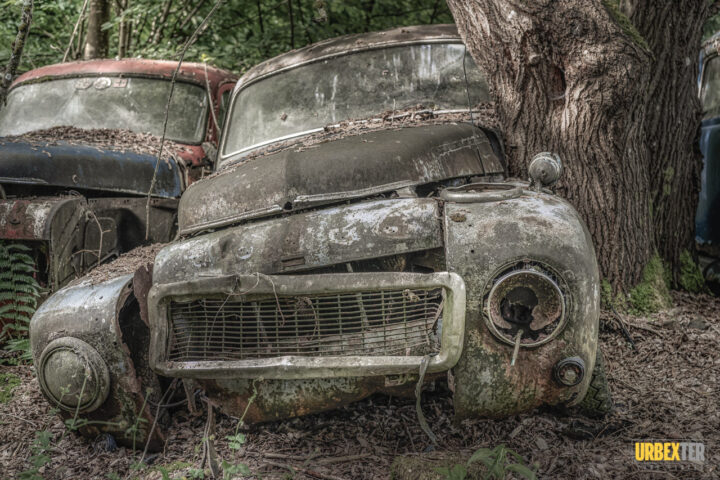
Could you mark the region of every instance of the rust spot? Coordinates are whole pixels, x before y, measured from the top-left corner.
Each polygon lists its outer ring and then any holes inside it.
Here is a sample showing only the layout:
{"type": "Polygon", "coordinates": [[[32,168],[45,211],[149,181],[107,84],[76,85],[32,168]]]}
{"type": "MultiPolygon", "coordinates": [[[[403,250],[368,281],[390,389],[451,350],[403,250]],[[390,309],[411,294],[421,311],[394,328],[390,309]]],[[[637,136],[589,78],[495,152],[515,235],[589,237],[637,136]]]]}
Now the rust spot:
{"type": "Polygon", "coordinates": [[[462,222],[466,221],[467,217],[464,213],[456,212],[450,215],[450,219],[455,222],[462,222]]]}

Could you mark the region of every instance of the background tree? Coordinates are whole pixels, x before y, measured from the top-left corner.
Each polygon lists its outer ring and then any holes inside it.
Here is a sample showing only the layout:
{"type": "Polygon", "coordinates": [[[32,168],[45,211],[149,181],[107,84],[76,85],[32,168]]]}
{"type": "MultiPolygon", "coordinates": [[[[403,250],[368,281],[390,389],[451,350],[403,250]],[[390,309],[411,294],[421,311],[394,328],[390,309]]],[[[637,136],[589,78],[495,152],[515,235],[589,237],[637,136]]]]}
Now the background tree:
{"type": "Polygon", "coordinates": [[[83,58],[86,60],[98,58],[104,58],[108,55],[109,37],[109,29],[103,26],[109,21],[110,15],[110,7],[109,0],[90,0],[87,24],[87,33],[85,42],[83,58]]]}
{"type": "MultiPolygon", "coordinates": [[[[692,251],[694,244],[694,224],[702,162],[698,144],[698,128],[701,116],[697,87],[698,57],[705,24],[717,23],[717,19],[708,22],[709,17],[718,8],[717,2],[702,0],[689,1],[671,0],[660,4],[651,0],[624,0],[621,4],[622,12],[626,15],[649,46],[652,55],[650,79],[646,87],[645,144],[648,150],[652,221],[655,235],[655,246],[660,254],[671,266],[675,281],[680,267],[680,256],[683,251],[692,251]]],[[[719,29],[720,25],[715,25],[709,36],[719,29]]]]}
{"type": "Polygon", "coordinates": [[[487,72],[506,140],[512,172],[524,176],[526,164],[534,153],[545,150],[558,151],[568,167],[560,190],[584,216],[595,242],[602,274],[618,290],[628,291],[640,281],[656,250],[676,269],[681,250],[692,249],[700,161],[696,145],[699,110],[695,83],[702,28],[712,11],[707,0],[652,2],[648,0],[571,0],[566,2],[506,0],[447,0],[455,19],[474,60],[487,72]]]}
{"type": "MultiPolygon", "coordinates": [[[[396,26],[435,23],[452,23],[453,19],[444,0],[225,0],[208,29],[189,50],[186,59],[190,61],[205,61],[241,73],[252,65],[293,48],[340,35],[391,28],[396,26]]],[[[108,37],[106,57],[171,58],[192,33],[216,2],[208,0],[101,0],[110,7],[109,18],[101,26],[101,32],[108,37]]],[[[37,4],[33,30],[28,40],[21,70],[61,61],[85,1],[90,3],[82,16],[68,54],[68,60],[83,58],[89,42],[91,9],[98,0],[45,0],[37,4]]],[[[16,24],[21,0],[11,0],[4,3],[16,7],[0,9],[0,66],[9,56],[8,48],[16,32],[16,24]]]]}
{"type": "Polygon", "coordinates": [[[32,20],[33,0],[24,0],[19,24],[16,37],[12,44],[10,53],[7,64],[0,79],[0,106],[4,105],[9,88],[15,75],[23,53],[25,43],[29,33],[32,20]]]}

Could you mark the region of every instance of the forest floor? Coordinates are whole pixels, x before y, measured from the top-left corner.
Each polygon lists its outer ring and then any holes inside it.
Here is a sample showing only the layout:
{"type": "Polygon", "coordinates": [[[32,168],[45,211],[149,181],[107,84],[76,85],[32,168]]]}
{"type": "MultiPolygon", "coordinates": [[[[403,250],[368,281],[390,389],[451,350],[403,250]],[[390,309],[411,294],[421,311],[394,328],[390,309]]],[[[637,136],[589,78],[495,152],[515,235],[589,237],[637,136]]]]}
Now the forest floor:
{"type": "MultiPolygon", "coordinates": [[[[591,420],[577,415],[538,411],[501,420],[475,420],[453,425],[450,394],[439,390],[423,395],[423,407],[432,431],[438,436],[439,449],[424,454],[430,443],[418,424],[413,401],[377,396],[332,412],[258,426],[245,430],[246,440],[239,450],[231,449],[226,437],[235,433],[236,421],[221,415],[217,418],[217,455],[232,464],[245,464],[256,478],[334,479],[445,478],[434,473],[434,467],[465,461],[476,449],[504,444],[520,454],[538,473],[539,478],[555,479],[618,478],[629,479],[720,478],[720,298],[674,292],[675,308],[645,317],[623,316],[636,349],[624,338],[612,316],[604,314],[601,342],[616,406],[614,413],[602,420],[591,420]],[[674,439],[704,443],[706,460],[701,470],[652,469],[634,460],[635,440],[674,439]]],[[[65,430],[60,420],[52,414],[41,395],[31,366],[0,367],[0,479],[29,478],[60,479],[129,479],[202,478],[200,468],[205,415],[193,416],[183,409],[174,412],[164,452],[139,463],[141,453],[122,448],[111,451],[65,430]],[[29,475],[34,462],[41,466],[35,478],[29,475]]],[[[211,478],[207,467],[203,477],[211,478]]]]}

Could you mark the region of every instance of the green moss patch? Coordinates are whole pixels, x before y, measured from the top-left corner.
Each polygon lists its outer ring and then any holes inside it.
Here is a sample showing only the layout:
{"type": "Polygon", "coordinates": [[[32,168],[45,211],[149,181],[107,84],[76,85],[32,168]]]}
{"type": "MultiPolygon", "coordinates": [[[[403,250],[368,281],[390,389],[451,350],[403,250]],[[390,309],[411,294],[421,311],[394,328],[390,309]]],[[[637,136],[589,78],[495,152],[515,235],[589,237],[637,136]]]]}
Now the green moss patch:
{"type": "Polygon", "coordinates": [[[643,271],[642,281],[628,293],[628,310],[633,314],[639,315],[651,313],[672,307],[672,301],[669,291],[669,271],[656,253],[650,260],[643,271]]]}
{"type": "Polygon", "coordinates": [[[604,0],[603,3],[615,21],[626,34],[637,44],[648,50],[650,50],[648,43],[635,27],[631,21],[621,10],[617,0],[604,0]]]}
{"type": "Polygon", "coordinates": [[[0,373],[0,404],[6,404],[11,400],[13,395],[13,391],[16,387],[20,385],[21,381],[20,377],[16,375],[9,373],[0,373]]]}
{"type": "Polygon", "coordinates": [[[705,286],[704,276],[700,267],[694,261],[691,254],[686,250],[681,253],[680,260],[680,265],[679,284],[682,289],[692,293],[698,293],[704,290],[705,286]]]}

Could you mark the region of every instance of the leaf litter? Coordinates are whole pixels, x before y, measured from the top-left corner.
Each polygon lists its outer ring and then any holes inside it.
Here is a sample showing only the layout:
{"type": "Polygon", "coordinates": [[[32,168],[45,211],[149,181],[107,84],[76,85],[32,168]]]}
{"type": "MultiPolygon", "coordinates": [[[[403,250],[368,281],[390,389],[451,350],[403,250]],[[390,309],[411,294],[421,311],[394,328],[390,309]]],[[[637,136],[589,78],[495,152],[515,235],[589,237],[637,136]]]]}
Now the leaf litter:
{"type": "MultiPolygon", "coordinates": [[[[614,413],[602,420],[592,420],[570,412],[562,413],[545,409],[500,420],[480,419],[453,423],[451,395],[442,385],[423,396],[423,410],[440,446],[436,452],[424,453],[430,444],[416,420],[413,400],[392,398],[379,395],[334,411],[288,420],[241,428],[247,439],[239,450],[231,449],[225,438],[236,433],[236,419],[218,415],[215,446],[220,457],[230,463],[243,463],[262,478],[329,479],[389,479],[392,463],[397,457],[426,459],[467,457],[476,449],[504,444],[522,455],[528,465],[535,465],[540,478],[565,479],[633,478],[639,480],[661,478],[720,479],[720,299],[706,295],[696,295],[674,292],[675,308],[646,317],[625,316],[626,325],[638,349],[633,350],[617,328],[611,313],[602,313],[601,342],[616,406],[614,413]],[[652,470],[634,461],[634,440],[675,439],[704,442],[707,456],[703,471],[652,470]]],[[[141,454],[122,448],[109,453],[73,433],[60,440],[64,428],[60,420],[49,413],[50,408],[40,393],[32,367],[26,366],[0,367],[0,373],[12,373],[22,380],[8,403],[0,405],[0,478],[15,478],[28,467],[34,432],[47,429],[52,437],[51,460],[41,473],[45,479],[73,479],[138,478],[142,479],[189,478],[200,465],[205,414],[194,416],[183,407],[173,413],[164,452],[152,458],[152,464],[140,470],[131,470],[141,454]]],[[[401,472],[396,471],[397,478],[411,478],[401,472]]]]}

